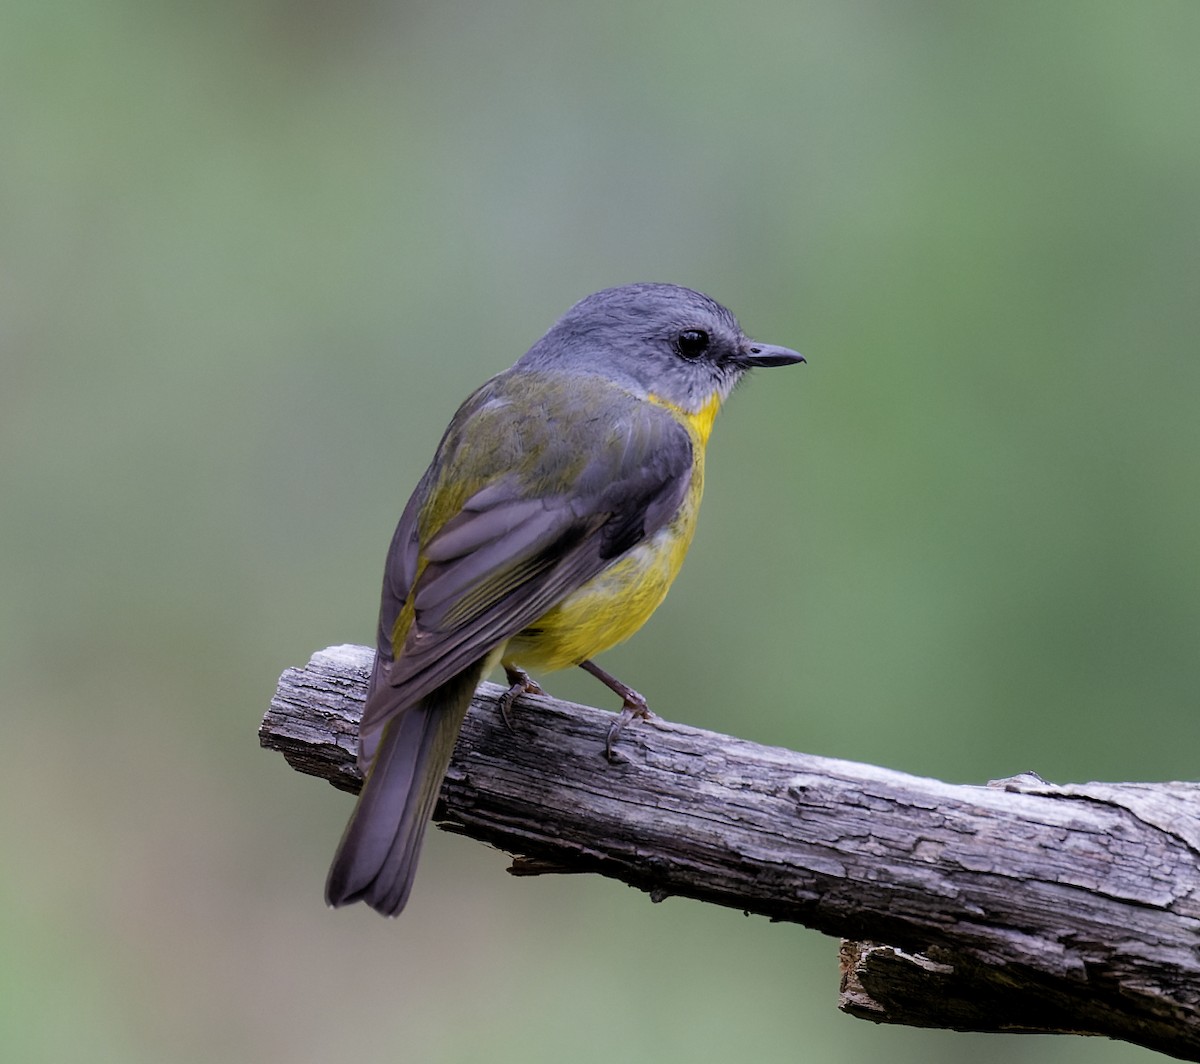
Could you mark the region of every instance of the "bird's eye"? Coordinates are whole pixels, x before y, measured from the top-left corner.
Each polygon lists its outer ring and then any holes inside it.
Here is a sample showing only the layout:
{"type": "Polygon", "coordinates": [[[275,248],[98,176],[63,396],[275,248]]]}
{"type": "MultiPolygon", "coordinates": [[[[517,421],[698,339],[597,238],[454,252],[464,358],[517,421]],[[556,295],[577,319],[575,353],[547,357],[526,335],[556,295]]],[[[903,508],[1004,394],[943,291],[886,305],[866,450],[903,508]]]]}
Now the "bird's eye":
{"type": "Polygon", "coordinates": [[[700,357],[709,346],[709,336],[706,331],[695,329],[688,329],[681,332],[676,340],[679,353],[685,358],[692,359],[700,357]]]}

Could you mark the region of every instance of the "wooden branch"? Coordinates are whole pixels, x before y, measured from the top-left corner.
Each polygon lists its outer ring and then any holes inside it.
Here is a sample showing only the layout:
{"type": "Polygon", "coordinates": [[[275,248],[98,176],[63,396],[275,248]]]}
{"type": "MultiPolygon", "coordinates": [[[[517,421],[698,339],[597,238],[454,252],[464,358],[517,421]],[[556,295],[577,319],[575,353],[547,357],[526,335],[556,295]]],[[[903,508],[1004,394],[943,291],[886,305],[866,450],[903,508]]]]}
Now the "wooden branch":
{"type": "MultiPolygon", "coordinates": [[[[483,683],[466,720],[435,817],[442,826],[519,855],[514,873],[597,872],[646,890],[655,901],[677,894],[801,924],[853,940],[843,944],[842,1008],[853,1015],[886,1022],[977,1030],[1069,1031],[1121,1038],[1186,1060],[1200,1061],[1200,783],[1051,785],[1030,774],[985,787],[953,785],[865,765],[799,754],[655,719],[626,729],[619,742],[623,760],[611,765],[601,753],[610,713],[541,696],[522,698],[515,707],[515,731],[507,731],[495,706],[501,687],[483,683]]],[[[360,785],[353,752],[372,654],[365,647],[335,647],[315,654],[306,668],[286,670],[259,733],[263,746],[281,751],[293,766],[354,792],[360,785]]]]}

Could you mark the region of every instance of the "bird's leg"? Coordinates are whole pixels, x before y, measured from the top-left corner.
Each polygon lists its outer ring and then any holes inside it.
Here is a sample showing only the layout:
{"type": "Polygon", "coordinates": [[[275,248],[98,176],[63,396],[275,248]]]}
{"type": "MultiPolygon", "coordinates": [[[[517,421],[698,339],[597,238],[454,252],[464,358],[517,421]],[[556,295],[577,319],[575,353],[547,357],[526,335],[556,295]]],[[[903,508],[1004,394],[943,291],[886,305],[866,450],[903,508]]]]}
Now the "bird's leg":
{"type": "Polygon", "coordinates": [[[646,699],[638,692],[620,681],[590,660],[579,662],[580,667],[595,677],[623,699],[623,709],[608,731],[605,744],[605,755],[609,761],[614,761],[613,745],[625,727],[634,720],[652,718],[646,699]]]}
{"type": "Polygon", "coordinates": [[[517,698],[524,694],[544,694],[543,690],[525,671],[516,666],[505,665],[504,670],[510,687],[499,699],[498,706],[505,724],[510,731],[514,730],[511,715],[511,709],[517,698]]]}

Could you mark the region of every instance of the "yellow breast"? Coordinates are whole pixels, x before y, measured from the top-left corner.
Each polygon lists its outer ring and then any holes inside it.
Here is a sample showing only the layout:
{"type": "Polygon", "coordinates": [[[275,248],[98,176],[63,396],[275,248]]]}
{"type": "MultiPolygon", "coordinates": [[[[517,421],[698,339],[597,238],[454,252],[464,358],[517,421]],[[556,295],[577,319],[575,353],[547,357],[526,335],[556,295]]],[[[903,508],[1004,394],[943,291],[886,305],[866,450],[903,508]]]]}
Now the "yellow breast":
{"type": "Polygon", "coordinates": [[[705,447],[721,400],[716,392],[697,412],[687,412],[652,395],[649,400],[667,408],[688,430],[693,442],[693,464],[689,489],[676,514],[667,525],[619,558],[508,642],[502,661],[528,669],[548,671],[572,666],[603,652],[635,634],[662,602],[681,567],[693,537],[703,489],[705,447]]]}

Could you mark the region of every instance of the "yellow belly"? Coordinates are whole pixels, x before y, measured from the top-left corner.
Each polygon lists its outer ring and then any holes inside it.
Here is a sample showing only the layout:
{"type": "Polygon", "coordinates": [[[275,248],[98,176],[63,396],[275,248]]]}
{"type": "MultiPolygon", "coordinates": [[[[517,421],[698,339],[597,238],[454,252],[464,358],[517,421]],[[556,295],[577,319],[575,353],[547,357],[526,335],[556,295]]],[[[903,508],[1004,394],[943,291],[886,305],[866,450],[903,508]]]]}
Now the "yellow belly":
{"type": "Polygon", "coordinates": [[[623,641],[641,628],[665,597],[680,568],[691,540],[695,522],[694,512],[685,520],[681,511],[680,518],[632,550],[574,592],[507,643],[502,659],[505,663],[536,671],[550,671],[576,665],[623,641]]]}
{"type": "Polygon", "coordinates": [[[576,665],[620,643],[638,631],[664,599],[682,565],[694,533],[703,487],[704,472],[703,449],[706,436],[697,439],[691,483],[680,509],[669,524],[631,550],[564,599],[535,622],[509,640],[500,657],[505,666],[516,665],[531,671],[551,671],[576,665]]]}

